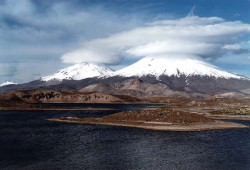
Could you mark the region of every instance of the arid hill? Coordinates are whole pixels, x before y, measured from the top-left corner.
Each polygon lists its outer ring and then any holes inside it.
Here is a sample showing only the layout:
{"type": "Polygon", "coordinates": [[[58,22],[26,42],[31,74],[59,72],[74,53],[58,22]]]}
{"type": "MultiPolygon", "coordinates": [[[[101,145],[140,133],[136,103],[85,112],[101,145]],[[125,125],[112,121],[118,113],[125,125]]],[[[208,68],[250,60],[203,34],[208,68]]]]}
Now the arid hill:
{"type": "Polygon", "coordinates": [[[135,102],[140,102],[140,100],[134,97],[132,97],[124,95],[116,95],[108,94],[97,92],[85,92],[87,93],[79,92],[65,92],[53,90],[17,90],[19,91],[14,91],[0,95],[0,100],[5,101],[25,102],[26,103],[114,103],[135,102]]]}
{"type": "Polygon", "coordinates": [[[206,117],[202,114],[193,113],[185,111],[181,111],[172,109],[147,109],[143,110],[139,110],[123,112],[118,113],[102,117],[102,120],[107,121],[141,121],[145,122],[149,121],[154,122],[159,122],[178,123],[184,124],[193,123],[201,123],[214,122],[211,119],[206,117]]]}

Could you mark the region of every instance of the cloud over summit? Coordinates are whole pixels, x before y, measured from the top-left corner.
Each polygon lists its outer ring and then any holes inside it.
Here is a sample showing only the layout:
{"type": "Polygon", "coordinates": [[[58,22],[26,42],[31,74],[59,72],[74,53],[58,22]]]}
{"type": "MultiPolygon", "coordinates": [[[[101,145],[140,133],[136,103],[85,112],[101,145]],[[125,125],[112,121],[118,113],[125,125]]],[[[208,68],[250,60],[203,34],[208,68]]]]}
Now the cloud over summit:
{"type": "Polygon", "coordinates": [[[149,23],[145,26],[136,28],[131,30],[115,34],[105,38],[94,39],[83,43],[83,46],[79,49],[65,54],[61,57],[63,62],[68,63],[93,62],[107,64],[116,64],[120,62],[124,59],[133,59],[145,57],[189,57],[187,58],[194,57],[209,60],[214,60],[223,56],[228,53],[244,52],[244,48],[240,46],[248,41],[244,40],[244,36],[250,36],[250,24],[246,24],[239,21],[225,21],[224,19],[217,17],[211,17],[203,18],[196,16],[186,16],[188,17],[172,20],[166,20],[149,23]]]}
{"type": "Polygon", "coordinates": [[[249,2],[243,2],[239,3],[234,0],[223,0],[227,2],[227,8],[224,7],[224,3],[219,3],[215,0],[201,2],[195,0],[185,1],[187,0],[171,1],[173,0],[159,1],[150,0],[146,1],[107,1],[97,0],[93,1],[85,0],[75,0],[71,1],[65,0],[56,1],[46,0],[0,0],[0,71],[0,83],[6,81],[11,81],[20,83],[30,81],[53,73],[74,63],[80,63],[84,61],[112,65],[111,68],[120,68],[128,65],[145,56],[164,57],[193,57],[205,59],[209,59],[216,65],[230,71],[245,75],[250,76],[249,63],[250,50],[249,36],[249,2]],[[196,13],[204,17],[193,16],[193,10],[185,17],[195,3],[196,7],[196,13]],[[242,21],[233,21],[236,19],[242,21]]]}

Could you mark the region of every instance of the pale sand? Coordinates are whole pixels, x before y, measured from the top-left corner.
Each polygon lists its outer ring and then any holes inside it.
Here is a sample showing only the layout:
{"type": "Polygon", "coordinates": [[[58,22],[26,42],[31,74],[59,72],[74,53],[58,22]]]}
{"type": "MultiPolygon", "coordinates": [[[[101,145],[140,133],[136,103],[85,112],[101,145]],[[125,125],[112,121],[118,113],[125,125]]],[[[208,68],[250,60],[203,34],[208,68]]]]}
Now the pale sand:
{"type": "Polygon", "coordinates": [[[225,119],[230,120],[228,119],[235,120],[250,120],[250,115],[210,115],[207,117],[209,117],[213,119],[222,119],[227,120],[225,119]]]}
{"type": "Polygon", "coordinates": [[[204,131],[208,130],[227,129],[250,128],[249,127],[244,125],[231,122],[220,121],[216,120],[216,121],[211,123],[193,124],[174,124],[163,122],[127,122],[123,121],[117,122],[111,121],[113,122],[107,122],[97,121],[101,119],[98,119],[98,118],[92,121],[89,120],[87,121],[81,118],[53,118],[47,120],[52,121],[71,123],[90,124],[103,125],[117,126],[130,127],[146,129],[154,130],[167,131],[204,131]]]}

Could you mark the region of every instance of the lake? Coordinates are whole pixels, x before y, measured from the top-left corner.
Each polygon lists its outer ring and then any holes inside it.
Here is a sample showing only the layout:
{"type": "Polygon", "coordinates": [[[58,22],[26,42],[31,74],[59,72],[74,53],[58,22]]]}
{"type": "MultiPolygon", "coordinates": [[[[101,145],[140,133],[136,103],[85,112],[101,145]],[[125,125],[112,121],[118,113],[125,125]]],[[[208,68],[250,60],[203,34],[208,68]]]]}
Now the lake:
{"type": "MultiPolygon", "coordinates": [[[[124,127],[94,125],[72,124],[46,121],[47,118],[72,116],[81,117],[99,117],[120,111],[131,110],[146,107],[149,105],[107,104],[69,104],[64,107],[85,107],[108,108],[113,108],[118,110],[102,111],[0,111],[0,168],[3,169],[196,169],[249,169],[250,165],[250,129],[244,129],[218,130],[199,132],[176,132],[156,131],[124,127]]],[[[235,121],[246,125],[250,126],[250,121],[235,121]]]]}

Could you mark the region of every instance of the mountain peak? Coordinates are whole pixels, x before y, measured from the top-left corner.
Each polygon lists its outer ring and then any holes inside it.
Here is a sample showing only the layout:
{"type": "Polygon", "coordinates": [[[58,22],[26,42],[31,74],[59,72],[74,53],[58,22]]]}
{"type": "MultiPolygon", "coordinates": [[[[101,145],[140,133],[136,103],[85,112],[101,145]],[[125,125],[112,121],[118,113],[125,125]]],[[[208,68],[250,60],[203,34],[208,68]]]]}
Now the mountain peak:
{"type": "Polygon", "coordinates": [[[9,85],[14,85],[18,84],[13,82],[7,81],[5,82],[1,84],[0,83],[0,87],[6,86],[9,85]]]}
{"type": "Polygon", "coordinates": [[[212,76],[218,78],[220,78],[218,77],[230,79],[228,78],[235,78],[237,79],[244,78],[239,76],[225,71],[215,66],[205,62],[199,60],[191,59],[177,59],[157,58],[144,58],[129,66],[117,71],[113,73],[113,75],[117,75],[125,77],[129,77],[134,76],[140,77],[148,75],[158,77],[162,75],[171,76],[175,76],[179,77],[180,75],[191,76],[199,75],[200,76],[212,76]]]}
{"type": "Polygon", "coordinates": [[[179,77],[182,75],[187,76],[206,76],[218,78],[224,78],[228,79],[232,78],[239,79],[245,78],[225,71],[211,64],[199,60],[184,58],[180,59],[166,58],[150,58],[146,57],[133,64],[126,67],[122,69],[117,71],[113,71],[109,68],[103,65],[99,65],[85,62],[78,64],[62,69],[55,73],[51,75],[47,76],[41,78],[42,81],[47,81],[54,80],[61,81],[65,79],[68,80],[79,80],[87,78],[96,77],[109,77],[116,76],[127,77],[131,77],[135,76],[137,77],[141,77],[149,75],[158,78],[163,75],[168,76],[174,76],[179,77]]]}
{"type": "Polygon", "coordinates": [[[46,81],[55,80],[61,81],[65,79],[68,80],[79,80],[83,79],[88,78],[105,75],[113,71],[109,68],[103,65],[98,65],[90,63],[84,62],[83,63],[77,64],[74,65],[60,70],[57,72],[51,75],[47,76],[41,78],[42,81],[46,81]]]}

